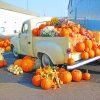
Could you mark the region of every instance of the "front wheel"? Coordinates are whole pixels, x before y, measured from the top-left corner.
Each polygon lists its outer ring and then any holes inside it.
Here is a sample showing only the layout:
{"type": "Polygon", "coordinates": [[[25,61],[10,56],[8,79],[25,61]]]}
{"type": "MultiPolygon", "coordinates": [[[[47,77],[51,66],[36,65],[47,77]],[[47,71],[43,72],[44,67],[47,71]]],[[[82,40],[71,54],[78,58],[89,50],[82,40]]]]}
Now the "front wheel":
{"type": "Polygon", "coordinates": [[[42,56],[41,62],[43,67],[44,66],[50,66],[48,65],[53,66],[53,64],[51,60],[48,55],[44,54],[42,56]]]}

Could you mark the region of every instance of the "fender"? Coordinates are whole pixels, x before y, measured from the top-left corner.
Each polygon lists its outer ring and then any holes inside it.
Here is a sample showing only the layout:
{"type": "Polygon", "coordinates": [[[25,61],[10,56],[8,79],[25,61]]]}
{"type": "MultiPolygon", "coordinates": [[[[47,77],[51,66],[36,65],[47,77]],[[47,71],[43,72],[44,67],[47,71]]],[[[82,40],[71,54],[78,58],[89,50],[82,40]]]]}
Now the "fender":
{"type": "Polygon", "coordinates": [[[63,64],[64,62],[64,54],[63,50],[60,45],[57,44],[53,42],[49,41],[38,41],[35,46],[35,53],[38,54],[40,52],[48,55],[53,63],[54,64],[63,64]]]}
{"type": "Polygon", "coordinates": [[[14,36],[16,37],[12,37],[11,40],[11,45],[15,47],[20,55],[20,45],[18,36],[14,36]]]}

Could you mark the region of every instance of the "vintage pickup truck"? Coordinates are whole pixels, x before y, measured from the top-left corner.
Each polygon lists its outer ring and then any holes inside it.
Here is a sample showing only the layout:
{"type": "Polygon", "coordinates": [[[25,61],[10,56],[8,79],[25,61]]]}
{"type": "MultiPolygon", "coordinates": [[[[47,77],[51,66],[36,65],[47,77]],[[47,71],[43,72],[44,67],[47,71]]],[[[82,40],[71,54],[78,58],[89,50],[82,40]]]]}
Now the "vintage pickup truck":
{"type": "Polygon", "coordinates": [[[72,53],[74,54],[69,54],[67,53],[67,49],[71,46],[69,38],[63,37],[37,37],[32,35],[32,29],[37,27],[39,24],[40,23],[45,23],[43,22],[48,21],[52,19],[49,17],[40,17],[42,18],[38,17],[40,18],[36,18],[28,20],[23,23],[21,31],[18,36],[13,37],[11,40],[12,51],[15,57],[18,57],[20,55],[26,55],[38,58],[40,59],[41,63],[43,66],[47,65],[51,64],[49,65],[56,64],[54,65],[61,64],[66,64],[66,61],[68,57],[72,56],[72,58],[76,61],[77,61],[79,62],[72,66],[67,66],[67,69],[72,69],[80,66],[93,61],[99,59],[100,57],[96,57],[89,59],[85,61],[81,61],[80,63],[80,53],[76,52],[72,53]]]}

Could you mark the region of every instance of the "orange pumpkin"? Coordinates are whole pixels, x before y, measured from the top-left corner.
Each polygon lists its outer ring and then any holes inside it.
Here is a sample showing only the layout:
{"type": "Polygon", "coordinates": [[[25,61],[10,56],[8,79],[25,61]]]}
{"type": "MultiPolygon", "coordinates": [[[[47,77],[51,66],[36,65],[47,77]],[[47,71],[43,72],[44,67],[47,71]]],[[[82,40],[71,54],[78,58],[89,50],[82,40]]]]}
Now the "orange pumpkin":
{"type": "Polygon", "coordinates": [[[89,58],[93,58],[95,55],[94,51],[92,49],[87,53],[89,54],[89,58]]]}
{"type": "Polygon", "coordinates": [[[87,47],[86,46],[84,51],[89,52],[90,49],[87,47]]]}
{"type": "Polygon", "coordinates": [[[3,60],[0,60],[0,68],[3,67],[3,60]]]}
{"type": "Polygon", "coordinates": [[[42,71],[42,68],[40,68],[36,70],[36,75],[40,75],[42,71]]]}
{"type": "Polygon", "coordinates": [[[32,70],[34,66],[34,61],[33,61],[30,59],[26,59],[22,61],[22,68],[24,72],[27,72],[32,71],[32,70]]]}
{"type": "Polygon", "coordinates": [[[97,43],[96,40],[92,39],[92,48],[96,48],[97,47],[97,43]]]}
{"type": "Polygon", "coordinates": [[[3,66],[6,66],[8,63],[5,59],[3,62],[3,66]]]}
{"type": "Polygon", "coordinates": [[[29,56],[25,56],[24,58],[23,56],[23,60],[24,60],[28,59],[33,60],[33,58],[29,56]]]}
{"type": "Polygon", "coordinates": [[[34,28],[32,31],[33,36],[38,36],[38,31],[39,29],[38,28],[34,28]]]}
{"type": "Polygon", "coordinates": [[[62,68],[58,68],[58,71],[61,75],[61,73],[66,71],[66,69],[62,68]]]}
{"type": "Polygon", "coordinates": [[[7,51],[11,51],[11,46],[8,46],[4,49],[7,51]]]}
{"type": "Polygon", "coordinates": [[[79,70],[75,70],[77,69],[74,70],[71,72],[73,81],[77,82],[81,81],[82,77],[82,72],[79,70]]]}
{"type": "Polygon", "coordinates": [[[41,84],[41,80],[43,78],[39,75],[35,75],[32,79],[32,81],[33,85],[38,86],[42,85],[41,84]]]}
{"type": "Polygon", "coordinates": [[[93,37],[93,32],[89,30],[86,31],[89,36],[92,37],[93,37]]]}
{"type": "Polygon", "coordinates": [[[79,52],[83,52],[85,49],[85,44],[82,42],[78,42],[76,45],[76,51],[79,52]]]}
{"type": "Polygon", "coordinates": [[[82,51],[81,57],[84,61],[85,60],[89,58],[89,54],[88,53],[84,51],[83,53],[82,51]]]}
{"type": "Polygon", "coordinates": [[[46,25],[45,24],[41,24],[39,27],[40,30],[46,27],[46,25]]]}
{"type": "Polygon", "coordinates": [[[95,56],[100,56],[100,49],[99,48],[95,48],[94,50],[95,54],[95,56]]]}
{"type": "Polygon", "coordinates": [[[60,36],[63,37],[69,37],[70,32],[66,29],[64,27],[60,32],[60,36]]]}
{"type": "Polygon", "coordinates": [[[68,58],[67,60],[67,64],[71,65],[75,64],[75,62],[73,58],[68,58]]]}
{"type": "Polygon", "coordinates": [[[73,32],[77,34],[78,32],[79,34],[79,29],[76,27],[72,27],[73,32]]]}
{"type": "Polygon", "coordinates": [[[61,73],[60,77],[61,81],[63,81],[64,84],[68,83],[72,81],[72,76],[70,72],[69,71],[65,71],[61,73]]]}
{"type": "Polygon", "coordinates": [[[51,22],[49,21],[47,21],[46,24],[46,26],[51,26],[51,22]]]}
{"type": "Polygon", "coordinates": [[[91,79],[91,75],[92,74],[88,73],[88,69],[86,72],[82,74],[82,78],[85,80],[90,80],[91,79]]]}
{"type": "Polygon", "coordinates": [[[52,87],[53,81],[49,78],[44,78],[41,82],[41,88],[42,88],[46,90],[51,88],[52,87]]]}
{"type": "Polygon", "coordinates": [[[79,31],[79,32],[81,35],[85,35],[86,33],[86,29],[82,27],[81,27],[79,31]]]}
{"type": "Polygon", "coordinates": [[[86,47],[90,49],[92,48],[92,41],[88,39],[86,39],[84,40],[85,46],[86,47]]]}
{"type": "Polygon", "coordinates": [[[22,61],[24,60],[21,59],[19,59],[15,61],[14,64],[15,65],[17,65],[21,67],[22,65],[22,61]]]}

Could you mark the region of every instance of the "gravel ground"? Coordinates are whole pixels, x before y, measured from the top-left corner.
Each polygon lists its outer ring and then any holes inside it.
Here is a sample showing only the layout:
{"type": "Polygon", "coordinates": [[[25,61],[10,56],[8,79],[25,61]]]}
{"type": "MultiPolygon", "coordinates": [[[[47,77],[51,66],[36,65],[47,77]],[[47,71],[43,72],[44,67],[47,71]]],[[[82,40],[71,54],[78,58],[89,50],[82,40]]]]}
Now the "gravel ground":
{"type": "MultiPolygon", "coordinates": [[[[51,90],[44,90],[38,87],[33,86],[31,82],[32,75],[33,77],[34,75],[34,71],[33,71],[29,73],[25,73],[21,75],[17,76],[12,74],[7,71],[7,67],[0,69],[0,100],[40,100],[38,99],[43,100],[99,100],[100,98],[100,63],[98,62],[94,62],[87,65],[83,66],[79,68],[83,73],[86,67],[87,69],[88,67],[90,74],[91,72],[92,77],[90,81],[86,81],[82,80],[83,81],[76,83],[78,82],[72,82],[68,84],[62,85],[61,88],[59,88],[55,90],[49,89],[51,90]]],[[[8,66],[13,63],[16,59],[13,56],[11,52],[4,54],[5,59],[9,62],[8,66]]]]}

